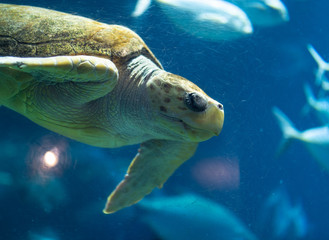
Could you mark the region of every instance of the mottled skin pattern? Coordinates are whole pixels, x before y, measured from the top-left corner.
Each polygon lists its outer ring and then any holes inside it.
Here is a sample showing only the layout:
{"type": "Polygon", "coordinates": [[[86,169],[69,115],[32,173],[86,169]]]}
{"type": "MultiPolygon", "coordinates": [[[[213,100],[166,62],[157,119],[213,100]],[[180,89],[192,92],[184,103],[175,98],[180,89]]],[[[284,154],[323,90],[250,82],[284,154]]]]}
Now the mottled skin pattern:
{"type": "Polygon", "coordinates": [[[100,147],[118,147],[131,144],[141,143],[141,148],[132,162],[124,179],[109,196],[104,212],[111,213],[136,203],[156,187],[160,187],[181,164],[193,155],[199,142],[204,141],[220,133],[223,125],[224,114],[222,105],[205,94],[201,89],[191,82],[179,76],[164,71],[161,65],[137,34],[125,27],[100,23],[86,18],[34,7],[0,4],[0,57],[0,72],[0,104],[5,106],[23,115],[38,124],[60,134],[87,144],[100,147]]]}

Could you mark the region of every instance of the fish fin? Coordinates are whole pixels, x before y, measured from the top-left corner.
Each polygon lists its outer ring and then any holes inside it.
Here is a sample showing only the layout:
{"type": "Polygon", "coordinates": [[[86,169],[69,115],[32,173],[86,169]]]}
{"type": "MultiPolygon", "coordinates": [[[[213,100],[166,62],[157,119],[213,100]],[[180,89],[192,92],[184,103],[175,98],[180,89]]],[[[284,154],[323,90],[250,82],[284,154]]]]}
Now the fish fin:
{"type": "Polygon", "coordinates": [[[140,16],[147,10],[151,3],[151,0],[138,0],[138,1],[132,14],[133,17],[138,17],[140,16]]]}
{"type": "Polygon", "coordinates": [[[316,72],[316,84],[319,85],[321,84],[324,79],[326,79],[325,74],[324,76],[325,71],[329,71],[329,63],[324,61],[322,57],[319,54],[314,48],[312,45],[308,44],[307,47],[308,51],[309,51],[313,58],[316,62],[318,66],[318,68],[316,72]]]}
{"type": "Polygon", "coordinates": [[[281,110],[276,107],[274,107],[273,106],[272,111],[275,116],[282,131],[283,135],[283,137],[279,146],[276,156],[278,157],[287,149],[290,144],[292,139],[297,138],[298,138],[300,134],[298,130],[297,131],[293,124],[290,120],[281,110]]]}
{"type": "Polygon", "coordinates": [[[261,2],[246,2],[244,6],[247,8],[261,10],[259,11],[264,11],[268,10],[265,8],[267,8],[265,4],[261,2]]]}
{"type": "Polygon", "coordinates": [[[161,188],[164,183],[173,173],[177,168],[193,155],[197,147],[198,143],[190,142],[183,142],[164,140],[149,140],[149,141],[142,143],[138,153],[130,165],[124,179],[118,185],[108,198],[105,209],[102,211],[107,214],[112,213],[129,206],[135,204],[157,187],[161,188]]]}

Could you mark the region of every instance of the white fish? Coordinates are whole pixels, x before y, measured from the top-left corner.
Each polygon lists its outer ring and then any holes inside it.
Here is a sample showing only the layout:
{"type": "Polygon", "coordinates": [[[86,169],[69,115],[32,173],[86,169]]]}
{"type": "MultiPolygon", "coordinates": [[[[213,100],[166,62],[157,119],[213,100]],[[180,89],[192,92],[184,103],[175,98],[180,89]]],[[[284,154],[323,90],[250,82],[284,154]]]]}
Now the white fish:
{"type": "Polygon", "coordinates": [[[325,125],[328,124],[329,124],[329,98],[316,98],[313,93],[310,86],[307,84],[305,84],[304,87],[305,94],[307,99],[308,105],[312,107],[315,111],[317,116],[321,123],[325,125]]]}
{"type": "Polygon", "coordinates": [[[316,72],[316,84],[322,86],[323,90],[328,91],[329,91],[329,80],[326,78],[325,74],[328,70],[329,72],[329,62],[324,61],[322,57],[319,54],[314,48],[313,46],[309,44],[308,47],[307,45],[308,50],[316,62],[318,66],[318,68],[316,72]]]}
{"type": "Polygon", "coordinates": [[[158,197],[150,200],[146,199],[142,200],[139,206],[148,211],[144,220],[146,221],[163,240],[187,239],[192,240],[210,239],[233,240],[253,240],[257,239],[234,214],[224,207],[215,202],[213,202],[202,197],[192,194],[184,194],[184,195],[169,197],[158,197]]]}
{"type": "Polygon", "coordinates": [[[283,133],[283,139],[280,150],[284,150],[289,144],[290,140],[295,139],[303,142],[306,147],[314,158],[318,161],[318,163],[328,171],[329,171],[329,125],[321,127],[313,128],[303,131],[299,131],[295,128],[293,124],[288,118],[282,111],[275,107],[271,110],[276,117],[283,133]]]}
{"type": "Polygon", "coordinates": [[[289,21],[289,14],[287,8],[281,0],[228,0],[239,7],[247,14],[253,25],[257,26],[266,27],[275,26],[289,21]]]}
{"type": "MultiPolygon", "coordinates": [[[[164,12],[172,21],[177,27],[188,33],[201,38],[212,41],[230,40],[249,35],[253,32],[252,24],[245,12],[233,4],[225,1],[217,0],[157,0],[157,1],[164,12]]],[[[143,14],[149,6],[152,0],[139,0],[133,13],[132,16],[137,17],[143,14]]]]}

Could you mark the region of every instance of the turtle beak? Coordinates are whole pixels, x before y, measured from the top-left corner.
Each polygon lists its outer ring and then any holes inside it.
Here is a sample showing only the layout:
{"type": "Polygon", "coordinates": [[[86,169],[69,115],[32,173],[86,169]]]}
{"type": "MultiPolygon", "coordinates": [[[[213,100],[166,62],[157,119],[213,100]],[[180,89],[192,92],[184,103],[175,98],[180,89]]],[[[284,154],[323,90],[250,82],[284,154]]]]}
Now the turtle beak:
{"type": "Polygon", "coordinates": [[[204,129],[209,131],[213,133],[214,135],[218,136],[220,133],[223,127],[224,119],[224,109],[223,105],[216,101],[213,100],[208,102],[208,107],[206,111],[206,115],[204,123],[202,124],[204,129]]]}
{"type": "Polygon", "coordinates": [[[202,135],[204,139],[208,139],[213,136],[218,136],[220,133],[223,127],[224,119],[224,114],[223,105],[216,101],[208,98],[208,102],[207,109],[203,112],[199,113],[199,117],[196,118],[188,125],[195,126],[195,128],[199,129],[206,135],[202,135]]]}

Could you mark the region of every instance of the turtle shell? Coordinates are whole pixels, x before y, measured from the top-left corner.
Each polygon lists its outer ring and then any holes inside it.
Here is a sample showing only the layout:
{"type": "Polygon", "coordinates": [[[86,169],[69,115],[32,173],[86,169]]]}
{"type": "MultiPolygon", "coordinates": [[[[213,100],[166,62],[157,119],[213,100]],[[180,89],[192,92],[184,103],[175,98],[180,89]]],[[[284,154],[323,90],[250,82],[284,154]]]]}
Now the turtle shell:
{"type": "Polygon", "coordinates": [[[125,27],[117,25],[110,25],[102,23],[83,17],[36,7],[0,4],[0,55],[5,56],[34,57],[45,57],[63,55],[90,55],[108,58],[116,64],[123,64],[130,59],[143,54],[161,68],[161,65],[140,37],[133,31],[125,27]]]}

